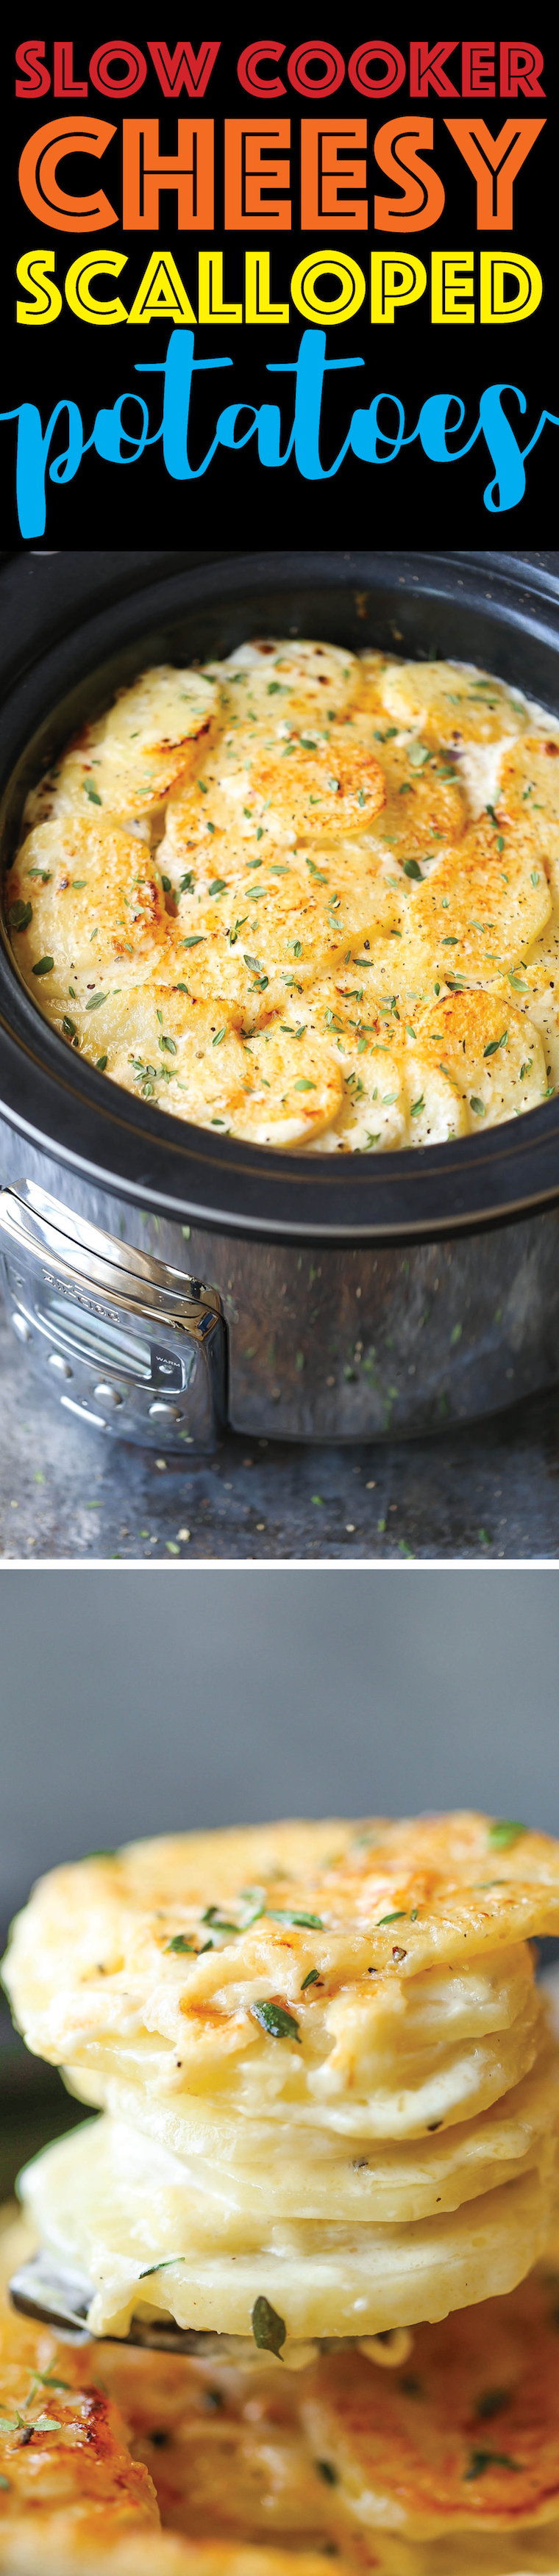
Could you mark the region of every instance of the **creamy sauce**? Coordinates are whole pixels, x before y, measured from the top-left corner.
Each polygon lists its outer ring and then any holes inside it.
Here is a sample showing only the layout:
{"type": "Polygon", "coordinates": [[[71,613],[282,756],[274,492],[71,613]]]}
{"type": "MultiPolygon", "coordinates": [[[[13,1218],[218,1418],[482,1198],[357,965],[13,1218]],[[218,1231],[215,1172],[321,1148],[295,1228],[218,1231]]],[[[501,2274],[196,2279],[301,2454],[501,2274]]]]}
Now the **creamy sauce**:
{"type": "Polygon", "coordinates": [[[148,672],[73,744],[27,803],[26,834],[6,886],[7,923],[17,963],[34,1000],[65,1042],[114,1082],[180,1119],[286,1151],[371,1152],[443,1141],[519,1115],[552,1096],[559,1081],[559,725],[525,696],[469,665],[404,661],[296,640],[248,644],[227,659],[196,671],[165,667],[148,672]]]}

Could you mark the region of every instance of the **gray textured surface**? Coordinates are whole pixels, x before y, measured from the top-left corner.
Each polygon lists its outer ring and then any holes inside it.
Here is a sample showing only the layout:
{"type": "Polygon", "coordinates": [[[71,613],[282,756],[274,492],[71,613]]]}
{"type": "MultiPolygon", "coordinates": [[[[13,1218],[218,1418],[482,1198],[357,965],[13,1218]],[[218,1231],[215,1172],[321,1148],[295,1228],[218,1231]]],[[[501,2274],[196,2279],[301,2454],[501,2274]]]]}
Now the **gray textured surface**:
{"type": "Polygon", "coordinates": [[[0,1555],[5,1561],[73,1558],[193,1560],[321,1558],[357,1560],[559,1558],[559,1389],[463,1431],[422,1442],[311,1448],[228,1438],[213,1460],[157,1462],[151,1454],[103,1437],[71,1420],[31,1376],[0,1307],[0,1385],[2,1413],[0,1468],[0,1555]]]}

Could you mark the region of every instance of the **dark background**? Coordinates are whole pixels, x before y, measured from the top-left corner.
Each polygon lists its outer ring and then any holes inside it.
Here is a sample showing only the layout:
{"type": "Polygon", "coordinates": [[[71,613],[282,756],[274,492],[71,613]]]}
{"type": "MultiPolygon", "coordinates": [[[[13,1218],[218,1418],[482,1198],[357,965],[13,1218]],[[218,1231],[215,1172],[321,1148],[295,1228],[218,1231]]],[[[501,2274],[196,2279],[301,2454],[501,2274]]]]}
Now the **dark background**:
{"type": "MultiPolygon", "coordinates": [[[[532,258],[545,274],[543,303],[525,327],[430,326],[428,296],[386,328],[371,330],[367,300],[354,320],[330,330],[326,355],[364,357],[365,366],[327,381],[322,453],[329,465],[347,432],[351,411],[388,385],[406,406],[406,429],[414,428],[422,401],[433,391],[457,391],[467,407],[458,447],[474,427],[482,388],[509,379],[528,397],[523,421],[512,393],[504,403],[524,447],[543,409],[559,410],[556,283],[557,41],[544,41],[546,101],[428,99],[412,103],[413,114],[432,114],[436,133],[432,161],[446,187],[446,206],[437,225],[399,245],[386,234],[284,233],[272,244],[272,295],[287,300],[289,277],[303,253],[333,247],[349,251],[367,271],[370,246],[416,251],[429,271],[431,247],[509,250],[532,258]],[[522,116],[545,115],[547,122],[515,184],[513,234],[477,235],[475,183],[445,127],[445,114],[484,116],[493,136],[516,110],[522,116]]],[[[334,544],[451,543],[544,546],[555,531],[559,431],[548,425],[527,468],[527,496],[515,509],[494,517],[483,505],[483,490],[494,476],[483,438],[456,468],[429,463],[416,443],[383,471],[349,457],[331,483],[303,483],[292,458],[281,472],[259,467],[254,440],[236,457],[221,451],[199,484],[170,481],[158,445],[130,467],[109,466],[90,453],[69,486],[49,485],[46,546],[186,544],[208,538],[220,548],[242,533],[243,544],[334,544]]],[[[149,402],[152,429],[161,419],[157,377],[134,377],[134,363],[164,359],[169,339],[168,322],[94,332],[65,306],[58,320],[41,330],[15,327],[15,263],[25,249],[55,248],[57,282],[82,249],[125,249],[129,263],[113,291],[130,307],[152,248],[172,250],[196,311],[198,247],[225,247],[225,300],[241,297],[245,248],[270,247],[267,234],[222,235],[218,176],[215,235],[177,233],[176,197],[163,197],[161,235],[121,234],[118,225],[92,236],[50,232],[28,212],[19,195],[16,172],[24,141],[38,126],[72,110],[50,93],[29,102],[14,99],[14,55],[19,29],[1,43],[2,90],[9,133],[2,301],[3,407],[34,400],[45,423],[54,402],[66,395],[79,402],[88,436],[96,410],[136,384],[149,402]]],[[[232,355],[233,368],[197,380],[192,409],[191,456],[198,463],[213,433],[218,410],[232,401],[280,401],[286,432],[292,419],[293,378],[267,375],[266,364],[295,359],[305,323],[294,310],[289,328],[209,326],[196,332],[197,356],[232,355]]],[[[120,126],[123,114],[159,116],[161,151],[175,151],[177,114],[199,113],[183,89],[178,105],[165,103],[151,62],[144,87],[121,106],[91,88],[82,112],[114,122],[118,131],[101,162],[65,162],[61,183],[89,191],[98,177],[113,206],[120,204],[120,126]]],[[[237,55],[253,31],[238,18],[233,34],[225,37],[200,110],[216,120],[216,171],[221,167],[222,115],[258,116],[260,104],[241,88],[236,72],[237,55]]],[[[372,142],[377,126],[408,110],[408,84],[384,101],[363,100],[347,79],[333,97],[317,102],[327,116],[369,117],[369,197],[394,190],[373,161],[372,142]]],[[[15,428],[2,426],[3,490],[0,536],[9,547],[20,543],[14,499],[15,428]]],[[[285,99],[270,101],[268,113],[291,116],[293,217],[298,215],[298,119],[316,111],[287,86],[285,99]]],[[[100,29],[88,20],[74,40],[74,75],[84,78],[100,29]]],[[[347,61],[363,31],[351,18],[336,39],[347,61]]],[[[306,30],[302,24],[285,36],[286,58],[306,30]]],[[[407,55],[405,28],[390,31],[407,55]]],[[[449,74],[460,83],[459,52],[449,74]]],[[[145,49],[141,29],[130,35],[145,49]]]]}

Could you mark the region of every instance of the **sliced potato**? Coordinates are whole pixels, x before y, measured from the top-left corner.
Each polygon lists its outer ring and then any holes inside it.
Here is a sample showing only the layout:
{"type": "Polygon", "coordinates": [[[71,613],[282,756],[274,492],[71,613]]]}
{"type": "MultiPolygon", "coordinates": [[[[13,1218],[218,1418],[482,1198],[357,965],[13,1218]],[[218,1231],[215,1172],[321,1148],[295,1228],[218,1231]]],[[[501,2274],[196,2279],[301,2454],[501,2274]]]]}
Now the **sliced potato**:
{"type": "Polygon", "coordinates": [[[204,776],[183,784],[173,801],[169,818],[169,836],[187,862],[189,849],[204,847],[208,835],[231,831],[252,849],[260,841],[293,847],[297,839],[326,841],[366,830],[384,803],[385,793],[383,774],[373,748],[357,740],[349,730],[339,726],[326,727],[326,740],[316,726],[306,731],[283,727],[284,739],[243,728],[225,741],[204,766],[204,776]]]}
{"type": "MultiPolygon", "coordinates": [[[[478,2308],[466,2307],[437,2326],[421,2325],[415,2334],[411,2369],[372,2381],[360,2353],[347,2351],[324,2354],[300,2386],[299,2401],[311,2448],[331,2463],[346,2505],[362,2527],[404,2531],[412,2541],[458,2530],[497,2532],[555,2520],[559,2512],[559,2363],[557,2341],[558,2273],[541,2267],[504,2299],[483,2298],[478,2308]]],[[[524,2568],[534,2564],[525,2543],[524,2568]]]]}
{"type": "Polygon", "coordinates": [[[465,1123],[474,1130],[538,1106],[547,1091],[547,1069],[539,1032],[508,999],[503,1003],[479,989],[441,996],[428,1010],[417,1012],[418,1047],[432,1082],[434,1075],[470,1110],[465,1123]]]}
{"type": "Polygon", "coordinates": [[[214,2219],[213,2236],[202,2239],[189,2181],[178,2161],[103,2114],[45,2149],[24,2172],[19,2182],[24,2204],[47,2247],[82,2268],[95,2285],[88,2321],[93,2333],[126,2332],[131,2315],[169,2314],[190,2327],[249,2336],[255,2300],[264,2295],[296,2341],[328,2335],[368,2335],[447,2316],[449,2311],[510,2290],[545,2250],[550,2231],[550,2191],[536,2170],[494,2189],[454,2211],[398,2226],[283,2219],[275,2225],[246,2220],[234,2236],[214,2219]]]}
{"type": "Polygon", "coordinates": [[[247,705],[259,721],[272,716],[278,720],[295,710],[298,715],[315,714],[323,723],[342,715],[359,677],[359,662],[350,650],[328,643],[296,639],[259,638],[238,648],[221,664],[207,666],[219,674],[220,683],[228,691],[228,706],[247,705]]]}
{"type": "Polygon", "coordinates": [[[69,810],[87,811],[87,806],[124,819],[149,812],[165,795],[192,760],[198,742],[208,731],[216,703],[215,684],[194,670],[161,666],[144,673],[130,689],[119,692],[109,713],[85,728],[63,757],[53,784],[53,811],[61,815],[69,810]]]}
{"type": "Polygon", "coordinates": [[[165,948],[167,917],[158,873],[144,844],[112,823],[104,826],[82,817],[67,816],[41,825],[29,836],[10,875],[7,920],[17,962],[34,999],[39,999],[51,1018],[72,1007],[73,1000],[97,1013],[101,993],[153,972],[154,958],[161,958],[165,948]]]}
{"type": "Polygon", "coordinates": [[[468,1814],[396,1825],[296,1825],[167,1838],[132,1846],[114,1859],[95,1859],[55,1871],[40,1884],[15,1926],[3,1974],[31,2048],[58,2063],[143,2081],[152,2092],[214,2094],[234,2083],[241,2109],[277,2116],[280,2099],[289,2098],[291,2118],[363,2134],[422,2134],[431,2119],[462,2120],[505,2091],[528,2071],[541,2045],[541,2007],[526,1941],[559,1926],[559,1853],[553,1839],[468,1814]],[[281,1995],[297,2027],[278,2040],[252,2014],[253,1999],[281,1995]],[[209,1905],[218,1912],[215,1932],[202,1925],[209,1905]],[[241,1894],[256,1889],[250,1908],[241,1894]],[[311,1968],[318,1976],[302,1990],[311,1968]]]}
{"type": "MultiPolygon", "coordinates": [[[[34,999],[68,1042],[109,1074],[184,1117],[221,1122],[230,1132],[322,1152],[373,1151],[444,1141],[534,1106],[559,1086],[559,725],[501,683],[464,665],[401,662],[375,651],[358,655],[298,639],[259,639],[202,671],[152,670],[118,700],[28,799],[29,816],[50,815],[26,840],[9,879],[7,905],[13,950],[34,999]],[[285,1019],[328,1041],[342,1089],[333,1115],[330,1074],[320,1116],[284,1120],[285,1090],[270,1102],[260,1137],[259,1113],[233,1081],[233,1027],[246,1037],[285,1019]],[[188,1048],[189,1012],[208,1009],[208,1081],[200,1076],[195,1049],[188,1081],[160,1057],[155,1018],[174,1009],[182,995],[181,1046],[188,1048]],[[214,1079],[215,1009],[228,1037],[231,1084],[222,1097],[214,1079]],[[505,1016],[500,1028],[476,1039],[476,998],[485,993],[505,1016]],[[446,1053],[437,1056],[437,1021],[451,1000],[446,1053]],[[328,984],[344,1026],[333,1031],[327,1021],[328,984]],[[390,1082],[376,1080],[383,1051],[391,1058],[390,1082]],[[514,1038],[497,1053],[506,1022],[514,1038]]],[[[277,1057],[277,1082],[284,1078],[283,1043],[277,1057]]]]}
{"type": "Polygon", "coordinates": [[[531,2070],[483,2111],[476,2100],[472,2117],[410,2137],[362,2136],[296,2125],[277,2108],[274,2118],[239,2118],[227,2098],[194,2096],[171,2101],[135,2083],[108,2076],[98,2085],[73,2076],[72,2087],[81,2099],[110,2111],[114,2119],[140,2131],[179,2157],[188,2169],[195,2194],[203,2191],[220,2224],[220,2212],[233,2209],[247,2217],[271,2220],[282,2216],[390,2223],[433,2215],[437,2209],[455,2208],[555,2155],[559,2097],[559,2049],[546,2032],[531,2070]]]}
{"type": "MultiPolygon", "coordinates": [[[[542,932],[552,912],[551,894],[543,869],[533,867],[533,847],[528,832],[508,829],[499,812],[495,820],[487,816],[468,828],[457,849],[444,854],[428,880],[415,888],[402,930],[411,952],[423,953],[426,974],[452,985],[458,975],[468,982],[489,985],[505,974],[511,977],[511,990],[522,990],[527,949],[542,932]]],[[[402,951],[402,972],[406,970],[406,958],[402,951]]]]}
{"type": "Polygon", "coordinates": [[[341,1081],[327,1044],[304,1031],[299,1044],[275,1021],[244,1043],[225,1006],[192,999],[186,992],[170,991],[161,986],[135,994],[133,1004],[127,1004],[125,1026],[120,1025],[118,1046],[110,1054],[108,1069],[113,1080],[155,1101],[158,1107],[197,1123],[246,1137],[250,1141],[288,1148],[303,1145],[335,1116],[341,1096],[341,1081]]]}
{"type": "Polygon", "coordinates": [[[169,930],[167,949],[192,994],[206,999],[218,993],[243,1013],[247,1029],[321,978],[351,959],[352,946],[364,939],[370,947],[394,899],[385,889],[379,871],[373,867],[352,887],[337,873],[334,890],[301,868],[275,878],[270,871],[258,884],[258,899],[228,882],[222,895],[200,904],[189,894],[182,899],[177,920],[169,930]]]}
{"type": "Polygon", "coordinates": [[[342,1080],[328,1043],[306,1030],[300,1039],[290,1025],[276,1023],[252,1036],[243,1049],[245,1060],[243,1091],[230,1103],[233,1130],[254,1143],[298,1148],[330,1127],[342,1100],[342,1080]]]}
{"type": "Polygon", "coordinates": [[[501,682],[469,665],[440,661],[395,661],[387,664],[379,679],[380,699],[389,716],[401,725],[424,725],[430,736],[439,741],[457,744],[467,741],[490,743],[503,736],[520,733],[526,721],[526,704],[501,682]]]}

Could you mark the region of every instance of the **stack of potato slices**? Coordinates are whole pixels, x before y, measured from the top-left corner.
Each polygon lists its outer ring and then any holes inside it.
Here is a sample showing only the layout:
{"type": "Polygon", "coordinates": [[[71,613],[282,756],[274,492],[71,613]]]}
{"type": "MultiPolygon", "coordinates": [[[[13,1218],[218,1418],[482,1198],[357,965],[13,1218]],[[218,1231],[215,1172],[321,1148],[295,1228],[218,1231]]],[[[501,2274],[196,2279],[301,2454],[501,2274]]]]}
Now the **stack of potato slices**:
{"type": "Polygon", "coordinates": [[[199,671],[163,666],[147,672],[80,736],[27,802],[27,832],[7,881],[6,912],[13,950],[27,987],[62,1039],[108,1078],[181,1119],[281,1150],[368,1152],[440,1142],[523,1113],[553,1095],[559,1075],[558,959],[559,947],[559,725],[517,692],[463,664],[406,662],[299,640],[250,644],[199,671]]]}
{"type": "Polygon", "coordinates": [[[552,2256],[558,2212],[559,2052],[534,1973],[533,1937],[559,1930],[559,1846],[518,1824],[467,1813],[400,1824],[290,1824],[155,1840],[59,1869],[41,1882],[15,1926],[4,1975],[29,2047],[64,2069],[71,2089],[102,2112],[41,2153],[20,2180],[31,2237],[90,2277],[92,2344],[58,2372],[55,2337],[11,2318],[4,2327],[5,2530],[17,2525],[23,2570],[32,2497],[59,2525],[60,2565],[81,2563],[95,2526],[98,2549],[142,2547],[133,2564],[156,2572],[171,2539],[154,2541],[155,2494],[166,2530],[182,2536],[176,2573],[211,2542],[258,2576],[261,2548],[303,2560],[326,2548],[352,2565],[408,2576],[465,2576],[473,2529],[482,2576],[535,2576],[559,2569],[559,2273],[552,2256]],[[173,2320],[201,2337],[193,2358],[150,2352],[125,2342],[130,2322],[173,2320]]]}

